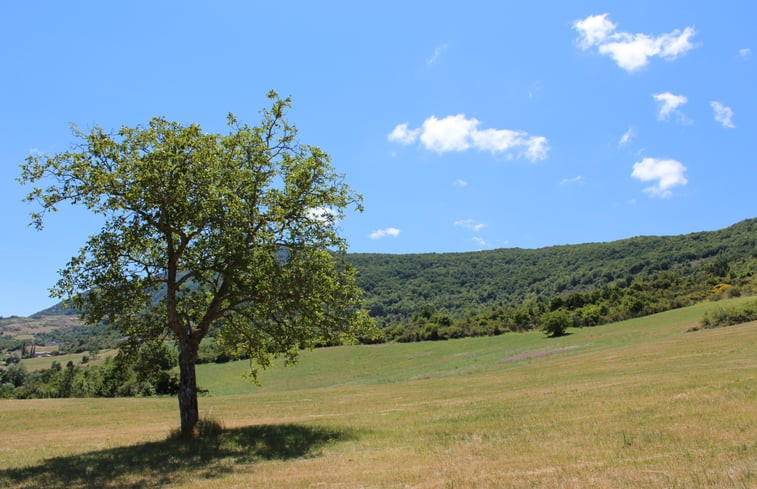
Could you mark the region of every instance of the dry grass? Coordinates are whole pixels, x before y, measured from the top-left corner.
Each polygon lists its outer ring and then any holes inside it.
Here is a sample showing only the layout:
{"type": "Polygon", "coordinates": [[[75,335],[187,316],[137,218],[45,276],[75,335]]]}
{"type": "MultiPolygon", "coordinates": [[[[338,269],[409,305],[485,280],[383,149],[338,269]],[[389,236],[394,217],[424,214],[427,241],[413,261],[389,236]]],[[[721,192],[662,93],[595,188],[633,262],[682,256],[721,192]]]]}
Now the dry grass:
{"type": "Polygon", "coordinates": [[[0,487],[68,487],[311,488],[495,488],[499,487],[690,488],[757,488],[757,323],[686,334],[707,305],[620,324],[580,330],[558,340],[530,334],[452,342],[320,350],[304,356],[299,366],[268,373],[263,389],[237,388],[229,378],[234,365],[204,367],[200,381],[213,392],[216,384],[226,395],[201,399],[201,410],[225,425],[224,432],[184,448],[167,435],[178,424],[175,399],[127,399],[0,401],[3,442],[0,452],[0,487]]]}
{"type": "Polygon", "coordinates": [[[35,335],[61,329],[83,325],[76,315],[55,315],[53,316],[45,316],[37,318],[19,317],[0,318],[0,333],[11,336],[17,339],[31,339],[35,335]]]}

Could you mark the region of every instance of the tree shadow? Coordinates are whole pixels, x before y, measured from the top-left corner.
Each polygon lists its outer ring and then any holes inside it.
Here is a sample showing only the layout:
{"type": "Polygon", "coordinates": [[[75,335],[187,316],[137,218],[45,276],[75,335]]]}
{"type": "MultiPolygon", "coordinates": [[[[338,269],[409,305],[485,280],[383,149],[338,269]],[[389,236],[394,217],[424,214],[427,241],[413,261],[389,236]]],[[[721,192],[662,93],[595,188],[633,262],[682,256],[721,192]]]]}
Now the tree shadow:
{"type": "Polygon", "coordinates": [[[352,438],[353,434],[321,428],[287,424],[289,425],[264,425],[222,430],[218,435],[186,441],[173,437],[160,441],[47,459],[35,466],[0,470],[0,487],[11,487],[23,489],[42,488],[84,488],[93,487],[115,489],[142,489],[167,486],[189,478],[215,478],[234,471],[240,465],[248,465],[261,460],[285,460],[317,455],[317,450],[328,444],[352,438]]]}

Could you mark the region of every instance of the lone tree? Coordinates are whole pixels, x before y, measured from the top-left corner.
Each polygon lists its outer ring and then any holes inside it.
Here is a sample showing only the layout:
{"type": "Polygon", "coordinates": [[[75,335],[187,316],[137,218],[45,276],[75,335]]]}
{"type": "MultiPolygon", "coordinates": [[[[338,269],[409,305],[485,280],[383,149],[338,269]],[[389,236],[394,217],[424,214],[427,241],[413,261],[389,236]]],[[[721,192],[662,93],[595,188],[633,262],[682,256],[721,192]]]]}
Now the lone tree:
{"type": "Polygon", "coordinates": [[[567,329],[570,325],[570,318],[567,311],[561,308],[554,311],[548,312],[542,317],[541,329],[550,337],[557,337],[565,335],[567,329]]]}
{"type": "Polygon", "coordinates": [[[41,230],[44,216],[62,203],[82,205],[104,218],[104,225],[67,264],[51,294],[65,299],[80,311],[83,321],[93,325],[105,321],[121,329],[128,341],[123,347],[172,338],[179,349],[180,385],[178,395],[182,435],[190,437],[199,418],[195,369],[201,340],[210,335],[224,352],[249,358],[252,377],[281,354],[291,363],[301,349],[360,335],[370,324],[361,304],[354,270],[343,261],[346,245],[335,227],[347,208],[362,210],[361,200],[332,168],[328,155],[318,148],[298,143],[295,129],[284,117],[291,102],[270,91],[271,108],[262,112],[262,122],[253,127],[239,123],[233,115],[228,115],[229,134],[205,134],[198,125],[184,125],[154,117],[147,126],[123,127],[116,133],[105,133],[99,126],[86,133],[72,127],[78,143],[71,150],[51,156],[31,155],[22,166],[21,184],[38,184],[25,198],[42,206],[32,214],[32,224],[41,230]]]}

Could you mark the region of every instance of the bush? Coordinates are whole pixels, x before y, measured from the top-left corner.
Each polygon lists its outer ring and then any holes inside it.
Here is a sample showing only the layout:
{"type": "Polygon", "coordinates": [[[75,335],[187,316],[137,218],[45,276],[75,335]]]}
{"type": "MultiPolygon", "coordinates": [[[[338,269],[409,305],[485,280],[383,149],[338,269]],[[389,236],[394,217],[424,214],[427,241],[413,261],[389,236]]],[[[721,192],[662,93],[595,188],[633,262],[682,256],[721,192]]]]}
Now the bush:
{"type": "Polygon", "coordinates": [[[757,300],[753,300],[738,306],[726,307],[722,307],[706,312],[701,322],[701,326],[706,329],[733,325],[753,321],[757,321],[757,300]]]}
{"type": "Polygon", "coordinates": [[[545,313],[542,317],[541,328],[549,337],[556,337],[564,335],[568,326],[570,325],[571,321],[567,311],[563,309],[560,309],[545,313]]]}

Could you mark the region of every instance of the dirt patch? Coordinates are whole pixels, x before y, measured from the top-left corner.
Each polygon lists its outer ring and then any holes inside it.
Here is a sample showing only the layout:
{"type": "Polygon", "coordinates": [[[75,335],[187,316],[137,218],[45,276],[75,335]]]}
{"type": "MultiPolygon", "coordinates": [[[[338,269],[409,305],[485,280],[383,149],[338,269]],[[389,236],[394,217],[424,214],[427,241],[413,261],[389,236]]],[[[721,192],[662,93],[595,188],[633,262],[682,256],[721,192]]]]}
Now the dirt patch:
{"type": "Polygon", "coordinates": [[[498,362],[500,363],[515,362],[535,358],[546,356],[563,352],[579,348],[579,346],[567,346],[561,348],[528,352],[526,352],[502,359],[498,362]]]}

